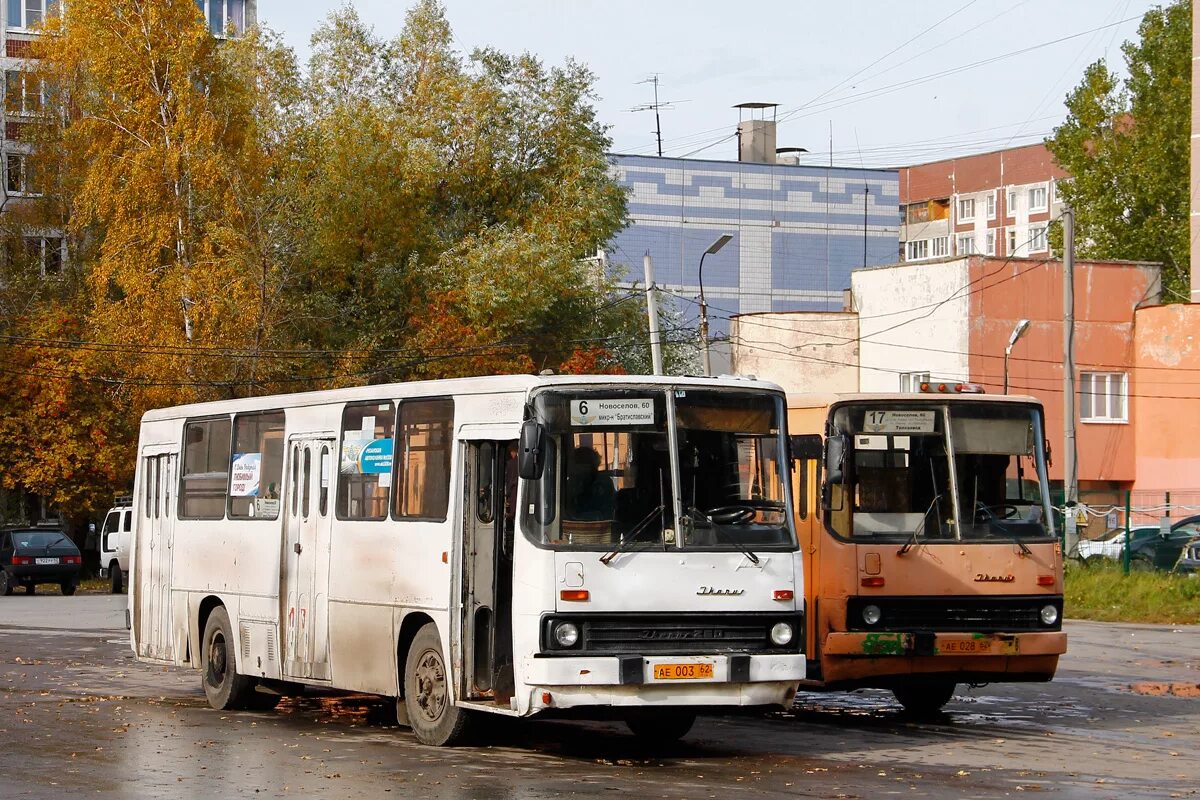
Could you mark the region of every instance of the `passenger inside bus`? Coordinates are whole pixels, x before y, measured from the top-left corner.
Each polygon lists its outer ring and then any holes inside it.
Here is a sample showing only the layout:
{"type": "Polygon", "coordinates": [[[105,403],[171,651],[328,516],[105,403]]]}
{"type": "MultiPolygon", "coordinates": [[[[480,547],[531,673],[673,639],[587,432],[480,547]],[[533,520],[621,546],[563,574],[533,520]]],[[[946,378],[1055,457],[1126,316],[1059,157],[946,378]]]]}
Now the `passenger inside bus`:
{"type": "Polygon", "coordinates": [[[566,477],[564,519],[587,521],[613,519],[615,503],[615,491],[611,478],[600,472],[601,456],[594,448],[579,445],[571,454],[566,477]]]}

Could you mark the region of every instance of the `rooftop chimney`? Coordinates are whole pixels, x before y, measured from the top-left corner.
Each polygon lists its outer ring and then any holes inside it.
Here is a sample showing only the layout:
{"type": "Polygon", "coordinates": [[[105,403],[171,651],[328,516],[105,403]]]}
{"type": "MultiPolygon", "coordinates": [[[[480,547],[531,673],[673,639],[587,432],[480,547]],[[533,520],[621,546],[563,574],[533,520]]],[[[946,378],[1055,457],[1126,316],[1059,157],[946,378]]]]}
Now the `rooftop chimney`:
{"type": "Polygon", "coordinates": [[[744,162],[770,164],[776,164],[776,109],[779,104],[751,102],[739,104],[733,107],[739,109],[738,140],[739,144],[739,161],[744,162]],[[771,119],[766,119],[767,109],[770,109],[771,119]]]}

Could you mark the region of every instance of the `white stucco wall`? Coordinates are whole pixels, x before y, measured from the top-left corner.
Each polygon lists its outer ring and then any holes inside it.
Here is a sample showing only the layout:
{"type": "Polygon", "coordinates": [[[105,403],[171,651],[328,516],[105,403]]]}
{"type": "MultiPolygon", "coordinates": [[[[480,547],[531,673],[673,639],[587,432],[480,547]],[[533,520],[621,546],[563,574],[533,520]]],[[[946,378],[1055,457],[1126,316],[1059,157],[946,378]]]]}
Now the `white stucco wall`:
{"type": "Polygon", "coordinates": [[[899,391],[901,373],[930,373],[932,380],[966,381],[969,375],[968,348],[970,293],[967,258],[906,264],[855,271],[852,275],[852,289],[859,330],[859,384],[861,392],[899,391]]]}
{"type": "Polygon", "coordinates": [[[780,384],[788,394],[811,392],[858,392],[858,322],[856,314],[840,312],[779,312],[735,316],[731,322],[732,365],[735,375],[751,375],[780,384]]]}

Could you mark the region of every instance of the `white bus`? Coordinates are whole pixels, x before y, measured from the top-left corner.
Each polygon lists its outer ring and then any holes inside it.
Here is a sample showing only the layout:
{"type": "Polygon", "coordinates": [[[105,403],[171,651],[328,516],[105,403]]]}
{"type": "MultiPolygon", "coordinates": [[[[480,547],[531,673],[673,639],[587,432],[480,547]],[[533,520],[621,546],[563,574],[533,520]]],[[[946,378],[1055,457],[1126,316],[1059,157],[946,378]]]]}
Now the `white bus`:
{"type": "Polygon", "coordinates": [[[440,745],[458,740],[477,711],[525,717],[542,711],[608,707],[638,735],[677,739],[691,728],[698,708],[789,705],[805,671],[801,572],[790,493],[785,397],[776,385],[742,379],[500,376],[375,386],[208,403],[151,411],[141,420],[130,587],[131,644],[139,660],[199,668],[210,705],[218,709],[268,707],[304,685],[396,696],[397,715],[424,743],[440,745]]]}

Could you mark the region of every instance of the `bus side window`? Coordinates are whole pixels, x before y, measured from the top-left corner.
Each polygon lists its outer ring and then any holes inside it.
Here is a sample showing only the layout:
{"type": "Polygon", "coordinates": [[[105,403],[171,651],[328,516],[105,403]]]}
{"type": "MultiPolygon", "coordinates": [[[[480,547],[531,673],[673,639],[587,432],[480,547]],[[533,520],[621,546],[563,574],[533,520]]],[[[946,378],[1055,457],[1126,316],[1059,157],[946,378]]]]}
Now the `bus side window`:
{"type": "Polygon", "coordinates": [[[449,399],[408,401],[401,405],[399,417],[399,444],[395,456],[396,488],[393,511],[397,518],[412,518],[445,521],[448,512],[450,467],[453,433],[453,401],[449,399]]]}
{"type": "Polygon", "coordinates": [[[336,506],[337,519],[366,520],[382,520],[387,518],[389,495],[392,481],[394,412],[394,404],[389,401],[372,401],[365,403],[348,404],[343,410],[342,423],[341,452],[338,467],[336,506]]]}
{"type": "Polygon", "coordinates": [[[229,417],[188,422],[185,426],[183,461],[181,472],[180,504],[179,517],[185,519],[223,519],[227,500],[232,425],[229,417]]]}

